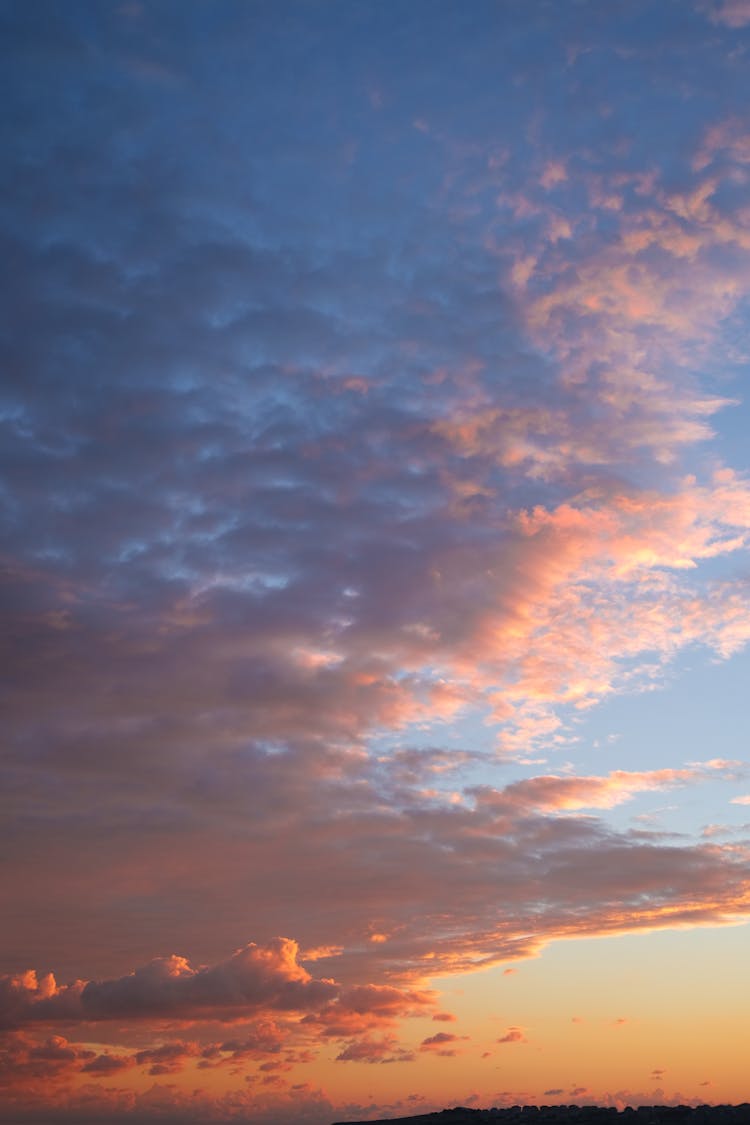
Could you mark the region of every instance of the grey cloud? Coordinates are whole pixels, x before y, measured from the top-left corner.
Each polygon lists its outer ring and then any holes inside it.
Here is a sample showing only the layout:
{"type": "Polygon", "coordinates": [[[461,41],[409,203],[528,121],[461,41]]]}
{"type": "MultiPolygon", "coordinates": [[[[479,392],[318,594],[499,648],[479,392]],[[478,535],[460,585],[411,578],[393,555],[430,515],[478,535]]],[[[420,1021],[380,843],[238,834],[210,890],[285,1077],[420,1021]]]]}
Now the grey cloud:
{"type": "MultiPolygon", "coordinates": [[[[38,981],[34,975],[1,978],[0,1008],[5,1026],[34,1021],[53,1022],[175,1018],[230,1018],[262,1008],[283,1011],[302,1011],[321,1006],[334,997],[338,991],[333,982],[315,980],[296,963],[296,944],[284,939],[278,939],[265,947],[249,944],[223,963],[194,970],[183,957],[160,958],[120,979],[82,982],[60,986],[49,976],[38,981]]],[[[88,1063],[89,1070],[104,1070],[113,1065],[105,1057],[88,1063]]]]}
{"type": "MultiPolygon", "coordinates": [[[[145,911],[134,936],[147,946],[162,925],[157,904],[167,897],[172,925],[189,925],[200,950],[216,943],[209,920],[202,926],[196,903],[211,902],[226,926],[250,928],[252,916],[241,904],[263,901],[263,917],[255,921],[255,934],[264,941],[268,928],[298,933],[303,945],[343,943],[345,952],[334,960],[336,976],[347,986],[328,1016],[326,1004],[335,994],[334,986],[264,974],[252,954],[208,970],[172,977],[169,962],[159,962],[133,976],[96,984],[39,1005],[35,1010],[53,1017],[105,1018],[108,1013],[229,1012],[258,1003],[279,1009],[313,1006],[332,1028],[347,1026],[348,1013],[399,1014],[410,1007],[409,994],[358,988],[364,979],[382,983],[386,974],[408,980],[425,972],[458,971],[530,955],[555,938],[649,929],[660,925],[720,923],[746,911],[747,865],[734,848],[665,843],[658,835],[618,833],[596,818],[499,810],[491,803],[429,806],[415,793],[412,805],[389,809],[383,791],[369,787],[362,757],[330,759],[326,769],[314,748],[310,755],[256,754],[247,759],[247,773],[237,756],[225,782],[218,777],[214,803],[204,799],[189,818],[154,824],[135,845],[129,827],[122,838],[130,840],[128,866],[123,865],[118,834],[92,858],[87,828],[71,828],[59,854],[60,876],[69,870],[79,849],[88,884],[106,904],[107,926],[93,912],[85,922],[105,948],[125,919],[130,895],[152,904],[153,923],[145,911]],[[143,862],[156,849],[160,857],[158,870],[143,862]],[[369,941],[374,923],[386,940],[369,941]],[[214,814],[220,817],[221,835],[211,826],[214,814]],[[308,767],[319,769],[312,787],[308,767]],[[114,882],[117,898],[107,891],[114,882]]],[[[36,925],[40,916],[24,889],[26,865],[20,853],[13,901],[26,905],[36,925]]],[[[50,908],[61,921],[71,911],[55,888],[56,863],[49,867],[50,908]]],[[[33,932],[19,917],[14,930],[35,950],[33,932]]],[[[5,1007],[13,1019],[12,996],[5,1007]]]]}

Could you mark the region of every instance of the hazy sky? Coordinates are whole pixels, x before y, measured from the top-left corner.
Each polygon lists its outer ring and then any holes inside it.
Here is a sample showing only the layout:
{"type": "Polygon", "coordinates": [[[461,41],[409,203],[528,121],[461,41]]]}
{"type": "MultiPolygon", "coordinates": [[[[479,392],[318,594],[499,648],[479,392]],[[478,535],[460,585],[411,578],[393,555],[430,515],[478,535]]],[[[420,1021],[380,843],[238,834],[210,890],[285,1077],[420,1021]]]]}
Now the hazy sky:
{"type": "Polygon", "coordinates": [[[24,1125],[248,1122],[275,1125],[520,1102],[750,1102],[746,1058],[750,980],[750,762],[748,753],[750,476],[750,0],[6,0],[2,5],[1,371],[3,716],[0,977],[0,1120],[24,1125]]]}

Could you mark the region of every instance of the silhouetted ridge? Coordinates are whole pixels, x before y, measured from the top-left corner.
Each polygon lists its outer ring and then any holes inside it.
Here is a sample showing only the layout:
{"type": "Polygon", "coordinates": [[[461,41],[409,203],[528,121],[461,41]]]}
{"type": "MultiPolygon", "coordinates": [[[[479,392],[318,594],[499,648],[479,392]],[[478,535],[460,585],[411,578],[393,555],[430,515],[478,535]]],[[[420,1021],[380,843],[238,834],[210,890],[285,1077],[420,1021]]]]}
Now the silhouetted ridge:
{"type": "Polygon", "coordinates": [[[553,1106],[516,1106],[507,1108],[474,1109],[460,1107],[419,1115],[364,1121],[339,1122],[334,1125],[429,1125],[483,1125],[488,1122],[503,1125],[544,1125],[553,1123],[591,1125],[680,1125],[750,1125],[750,1104],[744,1103],[739,1105],[697,1106],[651,1106],[627,1107],[621,1111],[611,1107],[565,1105],[553,1106]]]}

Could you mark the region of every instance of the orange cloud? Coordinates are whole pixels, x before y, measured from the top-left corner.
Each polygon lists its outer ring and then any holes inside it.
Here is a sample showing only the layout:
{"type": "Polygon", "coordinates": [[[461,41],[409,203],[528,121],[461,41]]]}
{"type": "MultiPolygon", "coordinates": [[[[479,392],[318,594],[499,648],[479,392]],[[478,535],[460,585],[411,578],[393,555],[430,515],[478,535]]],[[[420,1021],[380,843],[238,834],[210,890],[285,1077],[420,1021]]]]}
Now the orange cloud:
{"type": "Polygon", "coordinates": [[[0,1018],[7,1027],[28,1022],[81,1021],[169,1018],[233,1018],[260,1008],[302,1011],[323,1005],[339,991],[333,981],[313,979],[297,961],[298,943],[280,937],[264,947],[250,943],[226,961],[213,966],[193,969],[186,959],[175,955],[155,960],[125,977],[101,981],[80,981],[58,986],[52,973],[40,978],[32,971],[20,975],[0,978],[0,1018]]]}
{"type": "Polygon", "coordinates": [[[479,800],[487,799],[496,807],[525,807],[548,811],[588,808],[610,808],[630,799],[636,793],[662,789],[703,779],[710,773],[722,774],[722,767],[704,768],[666,769],[636,772],[615,770],[606,777],[584,777],[538,776],[510,784],[501,791],[474,790],[479,800]]]}
{"type": "Polygon", "coordinates": [[[399,1047],[397,1040],[394,1036],[386,1036],[380,1039],[364,1038],[352,1042],[335,1057],[337,1061],[349,1061],[376,1064],[399,1062],[412,1062],[415,1056],[412,1052],[399,1047]]]}

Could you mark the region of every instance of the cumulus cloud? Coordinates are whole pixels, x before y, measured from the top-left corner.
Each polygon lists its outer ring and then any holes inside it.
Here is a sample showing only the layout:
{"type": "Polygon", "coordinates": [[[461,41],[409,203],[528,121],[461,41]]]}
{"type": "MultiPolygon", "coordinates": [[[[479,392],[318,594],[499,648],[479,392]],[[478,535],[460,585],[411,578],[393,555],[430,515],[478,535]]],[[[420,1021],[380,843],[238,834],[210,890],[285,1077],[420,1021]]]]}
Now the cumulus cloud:
{"type": "MultiPolygon", "coordinates": [[[[33,970],[18,976],[3,976],[0,1000],[3,1021],[7,1026],[34,1021],[86,1021],[169,1018],[232,1018],[261,1008],[285,1011],[301,1011],[322,1006],[338,992],[333,981],[313,979],[297,961],[297,943],[280,937],[263,948],[252,942],[220,964],[194,969],[184,957],[160,958],[124,977],[100,981],[77,981],[68,985],[58,985],[52,973],[39,977],[33,970]]],[[[106,1068],[107,1061],[95,1065],[106,1068]]]]}

